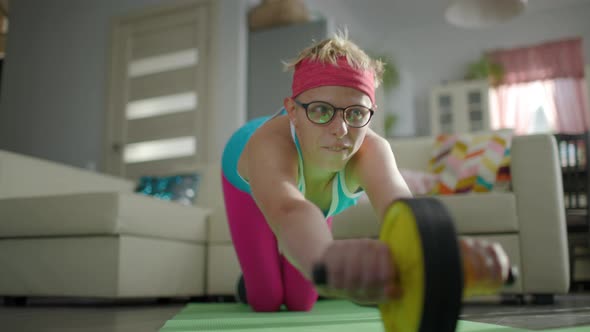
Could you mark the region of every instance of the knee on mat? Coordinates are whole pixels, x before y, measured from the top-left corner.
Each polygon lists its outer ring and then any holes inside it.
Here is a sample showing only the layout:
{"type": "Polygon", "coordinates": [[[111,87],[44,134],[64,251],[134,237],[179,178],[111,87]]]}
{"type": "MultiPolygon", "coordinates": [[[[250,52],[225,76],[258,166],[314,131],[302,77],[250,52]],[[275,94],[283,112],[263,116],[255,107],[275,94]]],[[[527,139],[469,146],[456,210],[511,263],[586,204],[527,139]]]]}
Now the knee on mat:
{"type": "Polygon", "coordinates": [[[248,303],[254,311],[259,312],[274,312],[279,311],[283,302],[283,294],[276,294],[270,293],[257,295],[248,293],[247,298],[248,296],[248,303]]]}
{"type": "Polygon", "coordinates": [[[291,311],[300,312],[308,312],[312,310],[316,302],[317,301],[308,301],[308,302],[288,303],[286,303],[287,310],[291,311]]]}
{"type": "Polygon", "coordinates": [[[316,292],[311,292],[307,294],[298,294],[294,296],[293,294],[287,294],[285,301],[285,305],[289,311],[301,311],[306,312],[312,310],[316,302],[317,302],[318,296],[316,292]]]}

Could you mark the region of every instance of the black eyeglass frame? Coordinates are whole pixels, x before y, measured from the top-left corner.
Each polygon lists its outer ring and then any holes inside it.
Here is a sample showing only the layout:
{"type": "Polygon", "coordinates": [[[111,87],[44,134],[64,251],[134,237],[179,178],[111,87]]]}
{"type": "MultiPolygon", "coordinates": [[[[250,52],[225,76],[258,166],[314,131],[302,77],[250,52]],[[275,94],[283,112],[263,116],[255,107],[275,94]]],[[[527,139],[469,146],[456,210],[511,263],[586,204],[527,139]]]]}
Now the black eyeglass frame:
{"type": "Polygon", "coordinates": [[[305,110],[307,119],[313,123],[319,125],[326,125],[330,123],[334,118],[337,112],[341,109],[342,113],[343,120],[349,127],[356,128],[363,128],[369,124],[374,114],[374,110],[363,105],[351,105],[347,107],[343,108],[338,108],[327,102],[323,101],[312,101],[308,103],[302,103],[297,100],[293,99],[294,102],[305,110]],[[333,108],[334,112],[331,117],[327,122],[321,123],[312,120],[309,116],[308,106],[315,103],[320,103],[325,104],[333,108]],[[346,110],[355,107],[361,107],[369,110],[370,114],[369,118],[365,124],[361,126],[356,126],[352,125],[347,121],[345,116],[346,110]]]}

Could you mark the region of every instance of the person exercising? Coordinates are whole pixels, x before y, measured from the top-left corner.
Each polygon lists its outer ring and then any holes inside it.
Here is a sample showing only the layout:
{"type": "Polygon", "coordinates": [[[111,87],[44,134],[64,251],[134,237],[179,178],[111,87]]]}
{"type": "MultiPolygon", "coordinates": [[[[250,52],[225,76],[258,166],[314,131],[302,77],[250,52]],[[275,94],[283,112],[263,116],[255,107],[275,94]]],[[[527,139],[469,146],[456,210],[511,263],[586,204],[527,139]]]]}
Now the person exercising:
{"type": "MultiPolygon", "coordinates": [[[[318,294],[366,303],[379,303],[396,296],[402,291],[396,287],[394,262],[388,246],[375,239],[334,240],[331,233],[332,217],[355,204],[360,196],[366,193],[379,219],[383,219],[386,210],[395,199],[413,197],[399,171],[389,143],[368,127],[372,117],[378,110],[375,104],[375,89],[382,80],[383,63],[371,58],[343,33],[303,48],[296,59],[286,64],[286,68],[294,70],[291,96],[284,98],[282,109],[275,115],[252,120],[236,131],[228,141],[222,156],[222,182],[226,212],[232,239],[243,275],[248,304],[257,312],[279,311],[283,304],[290,311],[310,311],[317,301],[318,294]],[[316,287],[312,281],[313,266],[320,262],[326,265],[328,286],[316,287]]],[[[482,265],[495,283],[508,273],[505,255],[496,245],[472,241],[468,245],[493,254],[491,263],[482,265]]]]}

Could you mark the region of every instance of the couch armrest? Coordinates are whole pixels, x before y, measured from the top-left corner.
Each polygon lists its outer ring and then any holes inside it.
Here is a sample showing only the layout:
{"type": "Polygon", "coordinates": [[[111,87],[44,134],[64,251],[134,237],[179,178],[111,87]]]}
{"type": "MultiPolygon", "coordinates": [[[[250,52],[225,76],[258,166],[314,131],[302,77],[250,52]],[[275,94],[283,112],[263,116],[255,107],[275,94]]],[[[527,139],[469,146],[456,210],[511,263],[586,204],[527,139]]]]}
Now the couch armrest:
{"type": "Polygon", "coordinates": [[[108,191],[133,192],[133,182],[127,180],[74,167],[42,159],[0,150],[0,198],[30,197],[47,195],[70,194],[85,192],[99,192],[108,191]]]}
{"type": "Polygon", "coordinates": [[[513,189],[516,196],[516,200],[521,243],[521,261],[527,273],[522,275],[524,288],[532,292],[536,289],[547,289],[547,284],[555,285],[554,293],[567,293],[569,288],[569,266],[567,242],[567,232],[565,218],[565,209],[563,199],[563,189],[556,142],[553,136],[549,134],[536,134],[538,135],[516,136],[513,140],[511,154],[511,170],[513,189]]]}

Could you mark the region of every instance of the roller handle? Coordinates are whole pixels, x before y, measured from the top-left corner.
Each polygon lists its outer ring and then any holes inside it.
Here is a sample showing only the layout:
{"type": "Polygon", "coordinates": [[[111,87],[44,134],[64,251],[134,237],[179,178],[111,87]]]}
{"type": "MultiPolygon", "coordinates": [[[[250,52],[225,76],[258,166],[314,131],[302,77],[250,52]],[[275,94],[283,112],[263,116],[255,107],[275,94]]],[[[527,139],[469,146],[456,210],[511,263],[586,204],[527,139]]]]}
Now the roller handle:
{"type": "MultiPolygon", "coordinates": [[[[316,285],[323,286],[327,285],[327,270],[325,265],[320,263],[315,265],[313,269],[312,276],[313,281],[316,285]]],[[[507,279],[504,283],[505,286],[509,286],[514,285],[519,276],[518,268],[516,266],[512,266],[509,270],[507,279]]]]}
{"type": "Polygon", "coordinates": [[[504,284],[506,286],[511,286],[515,284],[516,280],[518,280],[519,276],[519,271],[517,267],[515,266],[511,266],[508,273],[508,276],[504,284]]]}
{"type": "Polygon", "coordinates": [[[312,276],[313,281],[315,285],[323,286],[327,285],[327,270],[325,265],[321,263],[320,263],[318,264],[317,264],[313,267],[312,276]]]}

